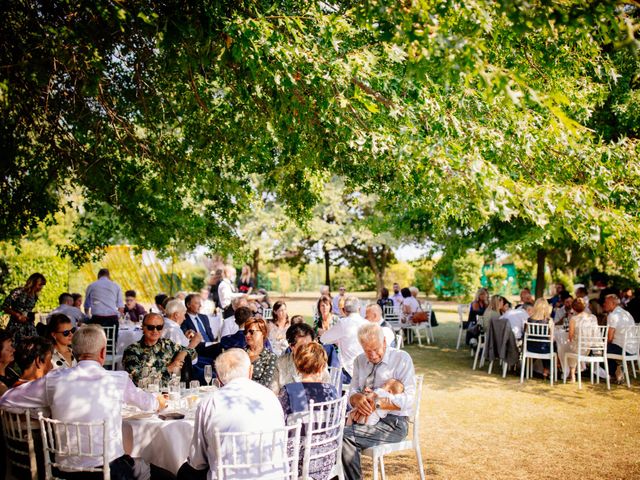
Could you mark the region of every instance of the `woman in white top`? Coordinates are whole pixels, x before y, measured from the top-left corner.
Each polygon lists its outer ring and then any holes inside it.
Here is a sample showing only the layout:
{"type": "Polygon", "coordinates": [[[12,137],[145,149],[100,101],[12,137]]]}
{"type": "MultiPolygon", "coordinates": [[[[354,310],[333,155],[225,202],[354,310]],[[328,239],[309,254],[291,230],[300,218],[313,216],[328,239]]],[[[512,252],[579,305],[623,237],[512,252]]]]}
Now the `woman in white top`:
{"type": "MultiPolygon", "coordinates": [[[[598,325],[596,316],[586,311],[586,305],[583,298],[576,298],[572,304],[572,310],[577,313],[571,317],[569,321],[569,330],[568,334],[569,342],[569,350],[574,353],[578,353],[578,331],[584,336],[593,336],[597,335],[597,329],[598,325]]],[[[569,366],[571,382],[575,382],[575,374],[577,363],[577,358],[573,357],[568,357],[567,361],[569,366]]],[[[588,355],[590,349],[584,347],[580,353],[582,355],[588,355]]]]}
{"type": "Polygon", "coordinates": [[[413,316],[416,312],[420,311],[420,307],[419,303],[416,298],[413,297],[409,288],[401,288],[401,294],[403,298],[402,308],[403,318],[403,323],[412,323],[413,316]]]}
{"type": "Polygon", "coordinates": [[[288,345],[286,338],[286,332],[291,324],[288,315],[286,303],[278,301],[273,306],[273,318],[268,323],[268,338],[274,353],[279,356],[287,349],[288,345]]]}
{"type": "Polygon", "coordinates": [[[48,325],[48,332],[52,339],[54,346],[52,358],[53,369],[70,368],[76,366],[77,362],[72,352],[71,347],[72,339],[76,329],[72,325],[71,321],[65,314],[55,314],[50,317],[48,325]]]}

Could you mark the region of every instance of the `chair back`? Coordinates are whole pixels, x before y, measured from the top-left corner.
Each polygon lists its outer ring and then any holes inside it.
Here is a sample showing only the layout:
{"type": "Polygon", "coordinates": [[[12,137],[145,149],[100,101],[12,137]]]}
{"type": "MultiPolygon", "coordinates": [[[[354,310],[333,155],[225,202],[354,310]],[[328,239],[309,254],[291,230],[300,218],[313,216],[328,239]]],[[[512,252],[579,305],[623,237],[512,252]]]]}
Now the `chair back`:
{"type": "Polygon", "coordinates": [[[632,325],[634,326],[625,327],[624,335],[623,348],[624,351],[631,355],[638,355],[640,351],[640,325],[632,325]]]}
{"type": "MultiPolygon", "coordinates": [[[[31,480],[38,480],[38,475],[37,466],[31,422],[31,412],[28,410],[0,410],[0,416],[4,440],[7,450],[7,459],[12,468],[29,471],[31,480]],[[22,462],[28,458],[28,464],[22,462]]],[[[12,476],[18,478],[12,470],[12,476]]]]}
{"type": "Polygon", "coordinates": [[[423,311],[427,313],[429,321],[430,321],[430,314],[432,309],[432,305],[430,302],[426,301],[420,305],[422,310],[423,311]]]}
{"type": "Polygon", "coordinates": [[[342,367],[328,367],[329,372],[330,376],[330,382],[335,388],[339,396],[342,391],[342,367]]]}
{"type": "Polygon", "coordinates": [[[607,347],[608,326],[601,326],[595,325],[588,329],[584,328],[578,329],[578,351],[582,352],[590,349],[592,357],[604,357],[606,353],[607,347]]]}
{"type": "Polygon", "coordinates": [[[44,453],[45,479],[50,480],[54,479],[52,472],[52,466],[67,472],[102,472],[104,480],[110,480],[109,457],[108,459],[109,432],[107,420],[96,422],[72,422],[68,423],[44,417],[40,412],[38,416],[40,423],[44,453]],[[73,466],[76,459],[85,462],[90,459],[95,459],[96,467],[81,467],[73,466]],[[55,461],[51,461],[51,454],[55,454],[55,461]],[[102,439],[101,444],[95,440],[102,439]]]}
{"type": "Polygon", "coordinates": [[[533,343],[543,344],[545,343],[550,345],[550,352],[553,352],[553,341],[551,337],[551,330],[548,322],[543,323],[531,322],[528,321],[524,323],[525,336],[524,334],[524,344],[523,349],[527,351],[527,345],[533,343]]]}
{"type": "Polygon", "coordinates": [[[312,399],[309,403],[309,417],[305,433],[302,472],[302,479],[308,479],[311,462],[323,459],[330,458],[332,463],[341,462],[342,440],[344,429],[346,409],[348,397],[346,395],[331,401],[315,403],[312,399]]]}
{"type": "Polygon", "coordinates": [[[408,419],[411,424],[413,424],[413,438],[414,442],[418,442],[419,437],[420,423],[420,408],[423,384],[424,379],[424,375],[415,375],[415,383],[416,383],[414,400],[411,414],[408,419]]]}
{"type": "Polygon", "coordinates": [[[116,345],[116,326],[115,325],[111,326],[104,326],[102,327],[104,331],[107,340],[106,345],[106,355],[115,355],[116,345]]]}
{"type": "Polygon", "coordinates": [[[264,308],[263,311],[263,315],[262,315],[264,320],[272,320],[273,318],[273,309],[269,308],[264,308]]]}
{"type": "Polygon", "coordinates": [[[399,331],[399,332],[395,334],[395,338],[396,344],[395,348],[399,350],[403,348],[404,346],[404,339],[402,331],[399,331]]]}
{"type": "Polygon", "coordinates": [[[400,315],[399,313],[399,309],[394,305],[386,305],[383,309],[383,315],[385,320],[388,321],[395,321],[399,320],[400,315]]]}
{"type": "Polygon", "coordinates": [[[467,320],[469,312],[470,306],[470,304],[458,304],[457,309],[459,320],[461,323],[467,320]]]}
{"type": "Polygon", "coordinates": [[[215,457],[217,480],[240,478],[258,478],[266,480],[284,479],[297,480],[298,476],[298,466],[300,447],[301,422],[299,420],[295,425],[283,427],[263,432],[226,432],[214,431],[215,457]]]}

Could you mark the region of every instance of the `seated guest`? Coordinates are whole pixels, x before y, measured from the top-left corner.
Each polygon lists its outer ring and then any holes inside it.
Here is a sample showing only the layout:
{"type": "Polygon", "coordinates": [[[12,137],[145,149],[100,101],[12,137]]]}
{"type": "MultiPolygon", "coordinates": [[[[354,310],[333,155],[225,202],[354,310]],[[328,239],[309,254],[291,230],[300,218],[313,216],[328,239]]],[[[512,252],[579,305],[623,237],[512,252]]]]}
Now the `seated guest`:
{"type": "Polygon", "coordinates": [[[508,320],[516,340],[521,340],[523,336],[524,324],[528,319],[533,308],[533,303],[524,303],[517,309],[507,308],[502,315],[501,318],[508,320]]]}
{"type": "Polygon", "coordinates": [[[414,314],[420,311],[420,306],[417,300],[411,293],[410,288],[402,288],[401,291],[402,297],[403,297],[401,321],[408,324],[412,323],[412,318],[414,314]]]}
{"type": "MultiPolygon", "coordinates": [[[[553,322],[551,318],[552,308],[551,304],[543,298],[538,298],[534,304],[528,323],[536,324],[545,324],[549,325],[549,332],[550,338],[553,338],[553,322]]],[[[550,343],[534,342],[527,342],[527,351],[535,353],[550,353],[550,343]]],[[[550,360],[548,359],[542,359],[541,361],[543,365],[543,375],[545,378],[549,376],[550,360]]]]}
{"type": "Polygon", "coordinates": [[[8,331],[0,328],[0,396],[17,381],[20,376],[11,368],[15,360],[13,342],[13,335],[8,331]]]}
{"type": "Polygon", "coordinates": [[[344,304],[344,309],[347,315],[346,317],[342,318],[332,327],[319,338],[322,344],[335,344],[338,348],[338,354],[343,370],[343,384],[349,384],[351,380],[354,359],[362,353],[362,348],[358,340],[357,333],[359,328],[370,323],[360,315],[360,303],[358,299],[350,296],[345,299],[344,304]]]}
{"type": "MultiPolygon", "coordinates": [[[[222,337],[234,334],[234,333],[238,332],[238,326],[235,320],[234,315],[231,315],[223,320],[220,335],[222,337]]],[[[244,307],[248,307],[248,303],[245,297],[239,297],[232,300],[231,304],[234,312],[239,308],[244,307]]]]}
{"type": "MultiPolygon", "coordinates": [[[[620,298],[615,294],[608,294],[605,298],[603,306],[604,311],[607,313],[608,337],[607,353],[622,355],[623,351],[625,333],[627,329],[636,325],[630,313],[623,309],[620,305],[620,298]]],[[[622,383],[624,377],[621,367],[617,365],[616,359],[608,359],[609,376],[613,376],[615,373],[615,378],[618,383],[622,383]]],[[[634,353],[628,351],[627,354],[634,353]]]]}
{"type": "Polygon", "coordinates": [[[565,286],[561,283],[557,283],[555,286],[556,292],[556,294],[551,298],[547,301],[553,306],[551,307],[555,308],[557,303],[562,302],[563,298],[562,297],[563,292],[566,292],[565,286]]]}
{"type": "Polygon", "coordinates": [[[235,310],[235,315],[229,318],[235,319],[238,330],[233,334],[222,337],[220,343],[220,347],[224,350],[235,348],[240,348],[244,349],[247,345],[245,335],[245,324],[252,316],[251,310],[247,307],[240,307],[235,310]]]}
{"type": "Polygon", "coordinates": [[[49,336],[52,340],[54,344],[52,361],[53,365],[53,369],[64,368],[70,368],[78,364],[72,352],[71,346],[74,333],[76,329],[72,325],[72,323],[66,315],[60,314],[55,314],[50,317],[47,327],[49,336]]]}
{"type": "Polygon", "coordinates": [[[73,326],[75,327],[84,322],[85,316],[82,311],[78,307],[74,306],[74,300],[71,294],[67,293],[63,293],[58,297],[59,302],[59,306],[49,314],[48,320],[55,314],[63,314],[67,316],[72,323],[73,326]]]}
{"type": "Polygon", "coordinates": [[[250,358],[253,369],[252,380],[272,390],[273,383],[277,377],[277,368],[276,366],[277,356],[267,348],[265,344],[267,340],[267,327],[264,320],[253,317],[246,321],[244,328],[245,339],[247,345],[245,348],[250,358]]]}
{"type": "MultiPolygon", "coordinates": [[[[278,393],[283,386],[289,383],[300,382],[302,376],[295,366],[294,357],[299,348],[315,341],[315,334],[312,328],[306,324],[293,324],[287,331],[286,336],[290,349],[277,359],[277,375],[273,384],[274,392],[278,393]]],[[[322,382],[326,383],[330,382],[330,376],[327,368],[324,370],[322,382]]],[[[325,350],[325,358],[328,356],[325,350]]]]}
{"type": "MultiPolygon", "coordinates": [[[[273,392],[251,380],[251,363],[247,353],[239,349],[232,349],[223,353],[216,359],[215,366],[222,387],[200,402],[196,411],[192,441],[187,461],[178,472],[178,479],[193,480],[213,479],[216,470],[215,455],[214,431],[227,432],[256,432],[267,431],[284,427],[284,418],[281,406],[273,392]]],[[[272,477],[279,472],[272,471],[267,472],[254,470],[245,472],[235,472],[235,478],[251,478],[258,479],[268,474],[272,477]]],[[[231,447],[224,443],[220,446],[224,452],[222,460],[231,462],[231,447]]],[[[256,459],[262,453],[254,446],[248,444],[247,448],[255,450],[256,459]]]]}
{"type": "Polygon", "coordinates": [[[386,323],[382,317],[382,311],[379,305],[375,304],[370,304],[366,306],[365,314],[365,318],[370,322],[377,325],[381,326],[387,342],[387,345],[395,347],[396,342],[395,335],[393,331],[386,323]]]}
{"type": "Polygon", "coordinates": [[[198,332],[192,330],[182,331],[181,326],[185,319],[185,315],[187,310],[183,302],[175,299],[168,302],[165,309],[165,319],[164,327],[162,331],[162,337],[170,340],[185,347],[195,349],[202,341],[202,335],[198,332]]]}
{"type": "Polygon", "coordinates": [[[469,313],[467,321],[463,323],[463,328],[467,329],[466,340],[466,344],[474,347],[477,343],[477,338],[469,334],[469,330],[477,323],[477,317],[483,315],[488,305],[489,299],[489,294],[486,288],[480,288],[477,292],[474,300],[470,305],[469,313]]]}
{"type": "Polygon", "coordinates": [[[261,316],[263,313],[264,309],[271,309],[271,300],[269,299],[267,290],[263,288],[259,288],[257,292],[261,297],[257,300],[258,306],[258,312],[261,316]]]}
{"type": "Polygon", "coordinates": [[[141,378],[142,370],[145,366],[161,373],[163,382],[168,382],[173,374],[180,375],[183,381],[189,381],[191,377],[191,359],[194,359],[196,354],[194,350],[175,343],[167,338],[161,338],[164,320],[160,314],[154,313],[148,313],[142,320],[143,336],[139,341],[128,346],[123,353],[122,363],[125,370],[130,374],[133,381],[137,386],[141,378]],[[187,356],[191,357],[186,361],[187,356]]]}
{"type": "Polygon", "coordinates": [[[385,307],[393,307],[394,303],[393,299],[389,298],[389,292],[387,288],[383,287],[380,292],[380,297],[381,298],[377,299],[377,306],[378,304],[383,312],[385,307]]]}
{"type": "Polygon", "coordinates": [[[314,321],[314,329],[317,335],[320,336],[330,329],[334,325],[339,321],[339,317],[332,312],[332,305],[330,297],[326,296],[322,296],[317,303],[317,316],[314,321]]]}
{"type": "Polygon", "coordinates": [[[133,290],[129,290],[125,292],[125,300],[124,313],[125,317],[128,313],[130,321],[135,322],[140,322],[146,313],[147,313],[143,306],[137,303],[136,296],[136,292],[133,290]]]}
{"type": "Polygon", "coordinates": [[[53,347],[52,342],[42,337],[24,337],[16,349],[15,354],[16,363],[22,373],[18,380],[13,385],[14,388],[26,383],[41,378],[53,369],[52,363],[53,347]]]}
{"type": "Polygon", "coordinates": [[[187,311],[184,322],[180,325],[183,332],[192,331],[200,333],[203,339],[196,348],[199,355],[207,356],[204,349],[213,346],[220,332],[219,324],[212,325],[207,315],[199,313],[201,306],[201,297],[196,294],[190,294],[185,297],[185,304],[187,311]]]}
{"type": "Polygon", "coordinates": [[[154,305],[151,309],[151,311],[155,313],[159,313],[164,316],[165,312],[164,304],[165,305],[165,301],[168,297],[169,296],[163,293],[158,293],[160,294],[156,295],[154,300],[155,304],[154,305]]]}
{"type": "Polygon", "coordinates": [[[72,293],[71,295],[73,299],[73,306],[79,309],[82,309],[83,304],[82,299],[83,301],[83,297],[82,294],[78,293],[72,293]]]}
{"type": "MultiPolygon", "coordinates": [[[[133,478],[133,468],[137,471],[143,470],[144,462],[136,460],[133,467],[129,463],[133,460],[128,456],[125,460],[122,438],[122,422],[120,405],[125,403],[134,405],[145,411],[152,411],[164,408],[166,401],[162,395],[157,396],[143,391],[135,387],[126,372],[105,370],[103,366],[106,355],[106,337],[101,327],[97,325],[85,325],[77,331],[73,339],[73,353],[79,360],[78,365],[72,368],[56,370],[43,377],[12,389],[0,398],[0,408],[28,408],[33,409],[50,408],[52,418],[65,422],[97,422],[107,420],[110,441],[107,453],[113,478],[133,478]]],[[[61,478],[84,480],[103,479],[102,473],[91,473],[85,472],[67,473],[65,469],[98,467],[102,465],[102,458],[92,457],[62,457],[57,459],[62,465],[61,478]]],[[[102,451],[103,443],[103,435],[95,435],[93,439],[93,448],[97,451],[102,451]]],[[[155,472],[168,473],[151,467],[151,479],[160,478],[155,472]]]]}
{"type": "Polygon", "coordinates": [[[295,315],[291,317],[291,325],[293,325],[301,323],[305,323],[304,317],[301,315],[295,315]]]}
{"type": "Polygon", "coordinates": [[[491,320],[497,319],[502,315],[502,311],[504,307],[504,303],[503,298],[499,295],[493,295],[490,299],[489,303],[480,320],[476,316],[476,325],[470,326],[467,332],[467,337],[470,341],[473,339],[477,340],[480,335],[488,330],[488,326],[491,320]]]}
{"type": "MultiPolygon", "coordinates": [[[[569,321],[569,329],[568,333],[569,345],[569,352],[578,353],[578,338],[579,334],[585,336],[596,337],[598,330],[597,318],[592,314],[586,311],[586,306],[583,298],[576,298],[573,302],[572,309],[575,313],[569,321]]],[[[567,357],[571,382],[575,382],[575,376],[577,363],[577,359],[572,357],[567,357]]],[[[583,348],[580,354],[585,356],[589,354],[590,348],[583,348]]]]}
{"type": "Polygon", "coordinates": [[[278,301],[273,305],[273,318],[268,323],[268,338],[271,344],[274,353],[279,356],[287,349],[286,332],[291,324],[288,314],[286,303],[278,301]]]}
{"type": "Polygon", "coordinates": [[[568,324],[569,319],[572,314],[571,308],[574,300],[572,296],[567,292],[562,292],[561,297],[561,301],[556,303],[556,307],[553,311],[552,316],[555,325],[563,326],[565,322],[568,324]]]}
{"type": "Polygon", "coordinates": [[[369,323],[358,330],[358,337],[364,352],[355,359],[353,366],[353,378],[351,384],[350,404],[359,415],[367,417],[379,408],[389,411],[387,416],[380,419],[376,425],[354,424],[345,427],[343,440],[342,461],[345,477],[350,480],[362,479],[362,475],[360,458],[362,450],[376,445],[399,442],[408,435],[408,416],[411,411],[415,393],[415,374],[412,360],[407,352],[387,347],[382,329],[377,325],[369,323]],[[374,392],[391,379],[397,379],[404,387],[404,393],[389,394],[383,399],[374,392]]]}
{"type": "MultiPolygon", "coordinates": [[[[285,417],[285,422],[292,425],[299,419],[301,414],[309,411],[309,402],[327,402],[338,398],[338,393],[333,385],[324,377],[327,371],[327,356],[322,346],[314,341],[301,346],[294,355],[295,368],[300,375],[300,380],[292,383],[285,384],[278,395],[285,417]]],[[[325,457],[312,460],[309,467],[309,478],[316,480],[326,480],[336,462],[335,454],[333,457],[325,457]]],[[[301,444],[299,460],[299,476],[302,475],[302,466],[304,455],[304,439],[300,439],[301,444]]],[[[327,444],[315,448],[333,449],[338,443],[334,441],[333,445],[327,444]]],[[[314,440],[321,441],[327,434],[319,434],[314,440]]]]}
{"type": "Polygon", "coordinates": [[[525,305],[530,303],[532,306],[535,300],[533,297],[529,288],[523,288],[520,292],[520,302],[516,305],[515,310],[523,309],[525,305]]]}
{"type": "MultiPolygon", "coordinates": [[[[400,394],[404,392],[404,385],[396,379],[390,379],[374,391],[366,389],[364,393],[368,396],[375,394],[379,398],[388,398],[392,395],[400,394]]],[[[377,408],[372,414],[367,417],[360,415],[356,410],[352,410],[347,417],[347,425],[350,425],[354,423],[360,423],[370,425],[376,425],[380,419],[385,417],[390,412],[381,408],[377,408]]]]}

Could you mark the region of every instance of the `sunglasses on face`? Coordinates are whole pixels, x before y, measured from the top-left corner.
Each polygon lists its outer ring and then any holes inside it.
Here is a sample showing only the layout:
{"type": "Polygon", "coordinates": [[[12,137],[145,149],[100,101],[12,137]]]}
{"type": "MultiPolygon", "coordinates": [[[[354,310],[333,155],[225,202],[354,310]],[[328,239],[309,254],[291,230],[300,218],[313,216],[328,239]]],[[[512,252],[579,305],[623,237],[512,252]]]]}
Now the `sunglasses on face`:
{"type": "Polygon", "coordinates": [[[260,332],[260,330],[255,329],[253,330],[245,330],[245,336],[247,335],[251,335],[253,336],[256,332],[260,332]]]}
{"type": "Polygon", "coordinates": [[[71,328],[71,329],[60,331],[55,333],[61,334],[65,337],[67,337],[72,334],[76,332],[76,328],[74,327],[71,328]]]}
{"type": "Polygon", "coordinates": [[[143,327],[150,331],[154,331],[155,330],[160,331],[162,330],[164,325],[143,325],[143,327]]]}

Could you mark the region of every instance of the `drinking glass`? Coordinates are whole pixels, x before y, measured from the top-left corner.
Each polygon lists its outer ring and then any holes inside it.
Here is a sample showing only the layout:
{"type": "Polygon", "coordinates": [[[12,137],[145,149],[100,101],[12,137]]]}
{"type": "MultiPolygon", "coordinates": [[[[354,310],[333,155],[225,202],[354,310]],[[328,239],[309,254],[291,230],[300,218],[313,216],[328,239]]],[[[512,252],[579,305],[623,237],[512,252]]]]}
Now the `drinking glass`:
{"type": "Polygon", "coordinates": [[[197,391],[200,386],[200,382],[197,380],[192,380],[190,383],[190,389],[194,391],[197,391]]]}
{"type": "Polygon", "coordinates": [[[212,366],[210,365],[205,365],[204,368],[204,378],[207,384],[207,386],[211,384],[210,383],[213,377],[212,366]]]}

